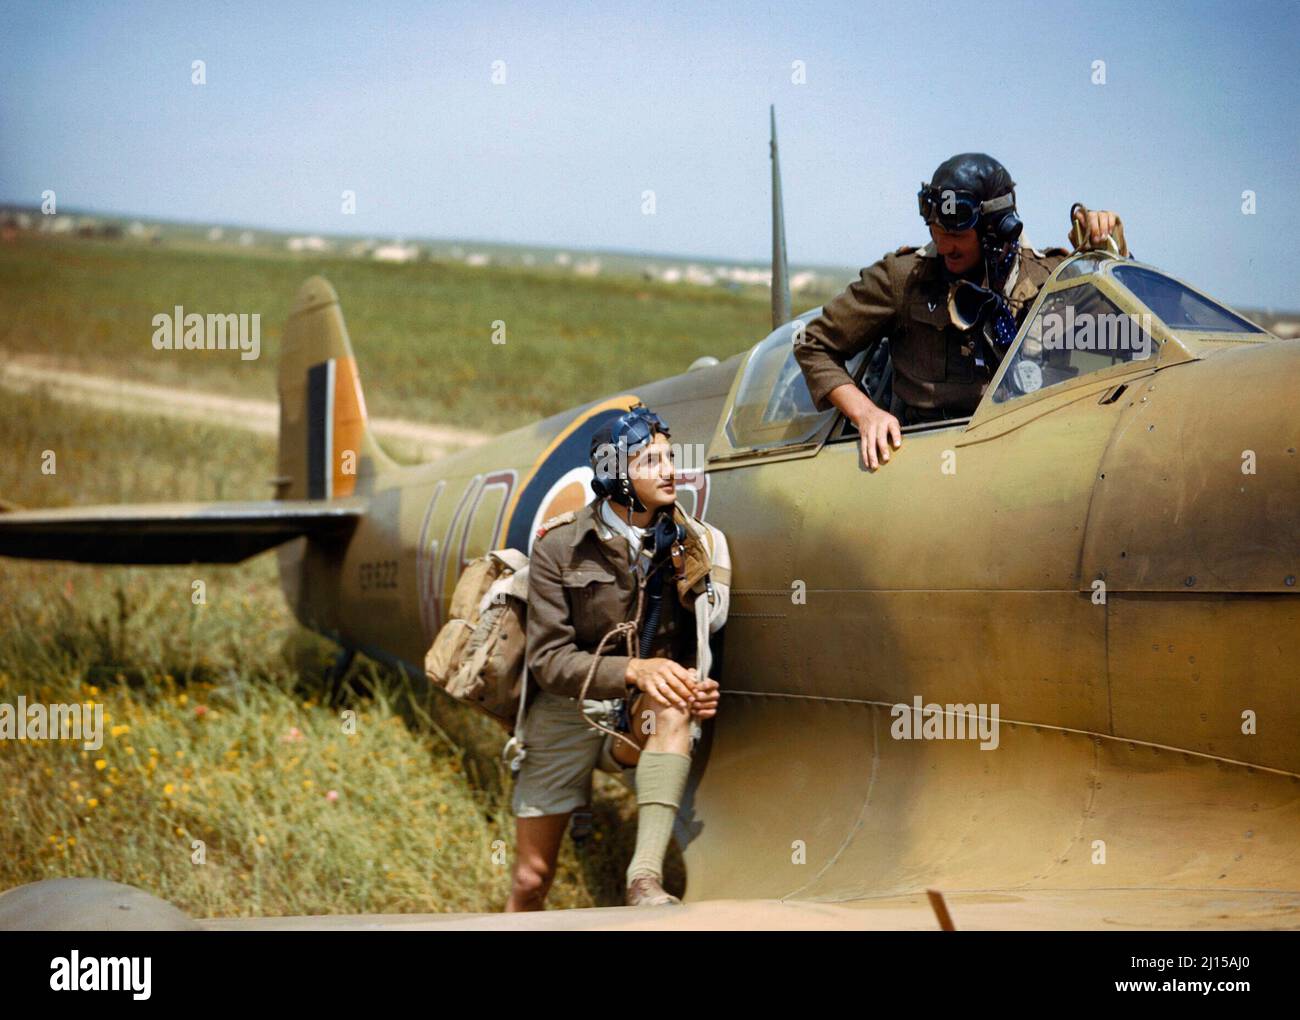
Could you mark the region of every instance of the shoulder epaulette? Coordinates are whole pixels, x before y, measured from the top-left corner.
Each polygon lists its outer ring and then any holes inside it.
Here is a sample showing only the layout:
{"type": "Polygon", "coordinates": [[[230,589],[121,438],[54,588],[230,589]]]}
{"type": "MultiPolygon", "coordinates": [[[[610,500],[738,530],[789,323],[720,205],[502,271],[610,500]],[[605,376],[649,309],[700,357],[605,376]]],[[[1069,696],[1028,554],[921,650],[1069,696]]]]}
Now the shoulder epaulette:
{"type": "Polygon", "coordinates": [[[576,520],[577,512],[570,510],[555,516],[543,522],[540,526],[536,534],[536,538],[540,539],[550,530],[556,527],[566,524],[571,523],[576,520]]]}

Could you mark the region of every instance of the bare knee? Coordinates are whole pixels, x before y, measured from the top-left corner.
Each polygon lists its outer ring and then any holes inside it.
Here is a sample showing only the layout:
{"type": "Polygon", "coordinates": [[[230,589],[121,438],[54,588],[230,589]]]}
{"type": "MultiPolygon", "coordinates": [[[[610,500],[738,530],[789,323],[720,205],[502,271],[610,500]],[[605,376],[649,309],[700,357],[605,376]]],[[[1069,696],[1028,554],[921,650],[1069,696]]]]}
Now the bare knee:
{"type": "Polygon", "coordinates": [[[513,872],[510,910],[541,910],[555,876],[555,870],[545,862],[535,860],[517,860],[513,872]]]}
{"type": "Polygon", "coordinates": [[[652,709],[654,713],[653,728],[645,747],[650,750],[669,751],[680,753],[687,753],[689,748],[689,732],[690,714],[687,709],[670,706],[656,706],[652,709]]]}
{"type": "Polygon", "coordinates": [[[547,816],[518,818],[516,822],[516,857],[512,873],[512,884],[510,896],[506,909],[510,911],[539,910],[543,908],[544,902],[555,875],[558,853],[568,820],[568,813],[547,816]]]}

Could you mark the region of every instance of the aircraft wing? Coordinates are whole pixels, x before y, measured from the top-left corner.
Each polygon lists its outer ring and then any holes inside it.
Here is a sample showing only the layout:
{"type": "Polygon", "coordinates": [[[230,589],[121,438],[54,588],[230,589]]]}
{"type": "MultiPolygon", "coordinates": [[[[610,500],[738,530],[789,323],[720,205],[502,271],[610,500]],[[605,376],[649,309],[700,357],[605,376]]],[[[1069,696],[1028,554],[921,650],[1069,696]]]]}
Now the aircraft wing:
{"type": "Polygon", "coordinates": [[[272,500],[240,502],[127,504],[0,512],[0,556],[100,564],[141,564],[236,563],[297,537],[346,538],[365,511],[364,500],[272,500]]]}
{"type": "MultiPolygon", "coordinates": [[[[592,930],[743,931],[936,931],[940,926],[924,892],[834,902],[765,899],[692,901],[669,909],[621,907],[584,908],[511,913],[453,914],[428,913],[206,918],[196,920],[203,929],[231,931],[340,930],[421,930],[588,931],[592,930]]],[[[955,929],[975,931],[1156,930],[1160,931],[1265,929],[1292,930],[1300,893],[1259,890],[1153,889],[1012,889],[946,892],[943,896],[955,929]]],[[[95,923],[86,919],[78,923],[93,931],[95,923]]]]}

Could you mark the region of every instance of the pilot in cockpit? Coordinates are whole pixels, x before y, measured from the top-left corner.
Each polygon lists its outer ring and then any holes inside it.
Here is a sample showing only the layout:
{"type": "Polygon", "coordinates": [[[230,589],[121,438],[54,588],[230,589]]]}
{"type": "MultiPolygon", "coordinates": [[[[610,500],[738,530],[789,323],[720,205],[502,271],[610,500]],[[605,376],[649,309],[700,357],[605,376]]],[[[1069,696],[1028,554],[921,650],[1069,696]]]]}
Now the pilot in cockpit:
{"type": "MultiPolygon", "coordinates": [[[[982,153],[962,153],[944,161],[918,192],[919,212],[930,229],[931,241],[923,247],[901,247],[868,267],[810,323],[794,351],[818,411],[837,406],[859,429],[863,463],[873,471],[901,445],[901,426],[967,417],[973,413],[1039,290],[1068,253],[1064,248],[1033,249],[1025,239],[1015,203],[1014,182],[1000,162],[982,153]],[[893,391],[887,407],[878,407],[849,376],[845,362],[888,337],[893,391]]],[[[1076,206],[1071,212],[1077,243],[1102,243],[1120,228],[1117,214],[1076,206]]]]}

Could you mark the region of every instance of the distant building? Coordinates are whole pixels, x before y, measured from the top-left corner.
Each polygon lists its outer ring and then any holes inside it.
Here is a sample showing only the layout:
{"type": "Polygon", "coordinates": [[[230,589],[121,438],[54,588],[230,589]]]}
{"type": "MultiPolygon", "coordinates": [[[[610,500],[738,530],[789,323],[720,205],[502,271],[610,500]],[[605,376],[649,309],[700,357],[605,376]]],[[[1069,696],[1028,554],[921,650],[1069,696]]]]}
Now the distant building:
{"type": "Polygon", "coordinates": [[[134,221],[127,227],[127,234],[133,239],[153,243],[160,243],[160,229],[156,226],[147,226],[139,221],[134,221]]]}
{"type": "Polygon", "coordinates": [[[484,253],[471,253],[465,257],[465,265],[472,267],[483,267],[489,265],[491,261],[490,256],[484,253]]]}
{"type": "Polygon", "coordinates": [[[301,237],[291,237],[286,243],[287,248],[293,252],[304,252],[321,253],[331,251],[334,245],[320,236],[312,235],[301,237]]]}
{"type": "Polygon", "coordinates": [[[419,247],[413,244],[391,243],[374,248],[371,257],[378,261],[394,263],[405,263],[413,261],[419,257],[419,247]]]}

